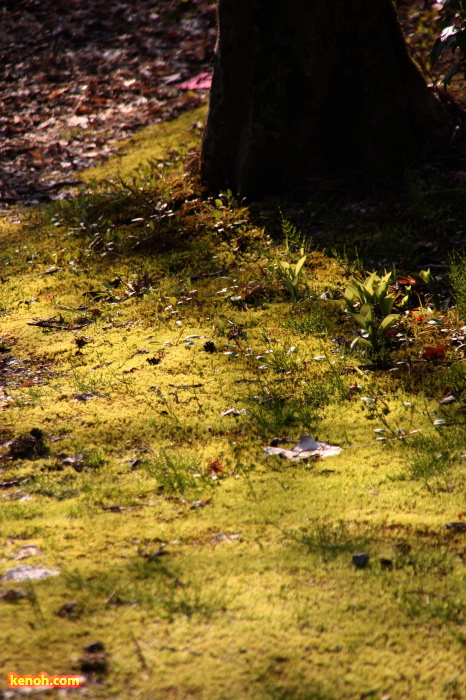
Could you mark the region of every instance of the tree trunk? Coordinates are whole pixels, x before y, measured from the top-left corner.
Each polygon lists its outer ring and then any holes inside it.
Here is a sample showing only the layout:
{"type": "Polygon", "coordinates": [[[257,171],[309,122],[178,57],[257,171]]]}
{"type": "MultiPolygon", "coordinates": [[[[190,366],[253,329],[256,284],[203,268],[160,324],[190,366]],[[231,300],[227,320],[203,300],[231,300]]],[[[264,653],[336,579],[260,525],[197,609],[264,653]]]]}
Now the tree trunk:
{"type": "Polygon", "coordinates": [[[451,139],[453,124],[446,109],[426,83],[409,57],[391,0],[219,0],[219,33],[209,111],[202,149],[202,177],[212,191],[230,189],[248,198],[287,193],[301,194],[332,183],[350,183],[359,178],[380,180],[401,172],[412,163],[442,149],[451,139]]]}

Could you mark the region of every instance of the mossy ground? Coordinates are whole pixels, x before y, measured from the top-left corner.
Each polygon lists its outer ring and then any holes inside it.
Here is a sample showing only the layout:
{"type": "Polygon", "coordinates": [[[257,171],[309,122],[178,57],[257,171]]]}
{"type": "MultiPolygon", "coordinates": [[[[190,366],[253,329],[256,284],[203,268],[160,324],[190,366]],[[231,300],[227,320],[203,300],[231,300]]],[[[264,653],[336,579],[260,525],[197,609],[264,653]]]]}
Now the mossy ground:
{"type": "MultiPolygon", "coordinates": [[[[109,654],[108,674],[90,676],[85,687],[91,698],[229,699],[466,698],[464,664],[466,638],[465,535],[444,526],[461,518],[465,509],[464,429],[452,410],[441,428],[432,425],[445,386],[461,392],[466,379],[457,350],[447,350],[447,363],[420,361],[424,347],[446,337],[433,325],[411,323],[412,346],[392,351],[396,361],[409,356],[410,364],[370,368],[365,357],[330,341],[334,336],[352,336],[338,297],[353,273],[344,254],[331,255],[310,245],[299,302],[291,302],[277,273],[276,259],[296,261],[300,255],[272,236],[281,220],[271,205],[258,226],[257,216],[228,196],[204,201],[195,180],[177,167],[197,140],[202,110],[144,132],[125,145],[123,155],[82,177],[94,187],[45,211],[11,212],[2,220],[1,341],[1,436],[7,456],[10,440],[40,427],[50,452],[35,459],[3,459],[0,573],[25,563],[60,570],[60,575],[41,581],[3,586],[23,589],[27,596],[15,602],[1,600],[0,663],[6,687],[6,673],[70,673],[79,669],[84,645],[100,640],[109,654]],[[341,455],[297,465],[262,453],[271,438],[304,433],[343,447],[341,455]],[[358,571],[350,559],[360,550],[370,553],[370,566],[358,571]],[[378,441],[373,430],[386,428],[390,438],[419,429],[411,438],[378,441]],[[63,604],[77,603],[71,616],[57,616],[63,604]],[[42,553],[16,560],[33,543],[42,553]],[[61,328],[33,326],[41,318],[61,328]],[[63,465],[64,454],[83,459],[63,465]],[[221,416],[230,407],[247,412],[221,416]]],[[[354,233],[357,212],[326,216],[356,246],[373,245],[366,257],[390,255],[390,243],[379,255],[388,231],[405,238],[428,214],[418,196],[401,212],[367,215],[358,240],[354,233]]],[[[455,309],[437,315],[448,332],[462,324],[455,309]]],[[[314,210],[314,229],[323,224],[314,210]]]]}

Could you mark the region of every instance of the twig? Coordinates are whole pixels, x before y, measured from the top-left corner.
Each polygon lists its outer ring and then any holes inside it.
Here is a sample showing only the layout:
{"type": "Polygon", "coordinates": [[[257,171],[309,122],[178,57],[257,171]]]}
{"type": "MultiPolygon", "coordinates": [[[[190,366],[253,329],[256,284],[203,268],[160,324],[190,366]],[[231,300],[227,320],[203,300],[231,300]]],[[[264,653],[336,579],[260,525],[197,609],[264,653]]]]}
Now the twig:
{"type": "Polygon", "coordinates": [[[126,588],[132,583],[133,583],[133,580],[128,581],[124,586],[114,589],[113,591],[108,598],[104,601],[104,605],[108,605],[109,603],[112,599],[118,592],[122,591],[126,588]]]}
{"type": "Polygon", "coordinates": [[[188,278],[192,280],[196,280],[205,278],[216,277],[220,276],[228,271],[227,269],[223,269],[212,273],[202,273],[191,275],[190,274],[188,278]]]}
{"type": "Polygon", "coordinates": [[[133,639],[136,648],[136,652],[139,659],[143,668],[148,671],[148,666],[145,658],[139,643],[133,631],[131,629],[131,635],[133,639]]]}

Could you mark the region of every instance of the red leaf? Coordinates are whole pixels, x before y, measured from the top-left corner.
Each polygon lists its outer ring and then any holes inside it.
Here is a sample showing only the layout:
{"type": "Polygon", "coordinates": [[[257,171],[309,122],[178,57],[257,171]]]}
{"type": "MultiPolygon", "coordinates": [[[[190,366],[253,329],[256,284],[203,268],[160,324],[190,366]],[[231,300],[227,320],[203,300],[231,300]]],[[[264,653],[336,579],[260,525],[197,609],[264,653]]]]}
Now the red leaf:
{"type": "Polygon", "coordinates": [[[441,359],[445,356],[445,352],[446,346],[439,344],[435,347],[426,347],[423,356],[423,358],[427,360],[441,359]]]}
{"type": "Polygon", "coordinates": [[[221,472],[225,469],[222,465],[221,467],[220,461],[217,459],[209,463],[209,467],[213,472],[217,474],[221,472]]]}
{"type": "Polygon", "coordinates": [[[411,285],[416,284],[416,280],[412,277],[409,275],[407,275],[399,279],[398,280],[398,284],[407,285],[411,285]]]}
{"type": "Polygon", "coordinates": [[[199,75],[184,82],[179,85],[179,88],[185,90],[193,90],[210,89],[212,80],[212,76],[207,73],[200,73],[199,75]]]}

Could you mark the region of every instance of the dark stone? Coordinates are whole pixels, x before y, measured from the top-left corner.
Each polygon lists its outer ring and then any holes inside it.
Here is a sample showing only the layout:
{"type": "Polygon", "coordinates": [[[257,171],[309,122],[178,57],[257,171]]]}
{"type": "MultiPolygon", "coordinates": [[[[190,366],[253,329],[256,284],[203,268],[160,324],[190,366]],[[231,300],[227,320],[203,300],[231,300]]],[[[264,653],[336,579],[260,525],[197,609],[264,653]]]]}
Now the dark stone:
{"type": "Polygon", "coordinates": [[[466,523],[464,522],[454,522],[446,524],[446,528],[450,530],[452,530],[458,532],[466,531],[466,523]]]}
{"type": "Polygon", "coordinates": [[[104,652],[105,650],[104,644],[99,641],[94,642],[90,643],[84,647],[84,651],[91,654],[96,653],[104,652]]]}
{"type": "Polygon", "coordinates": [[[370,558],[368,554],[366,553],[359,553],[352,556],[352,563],[353,563],[355,567],[361,569],[366,567],[368,563],[370,558]]]}

